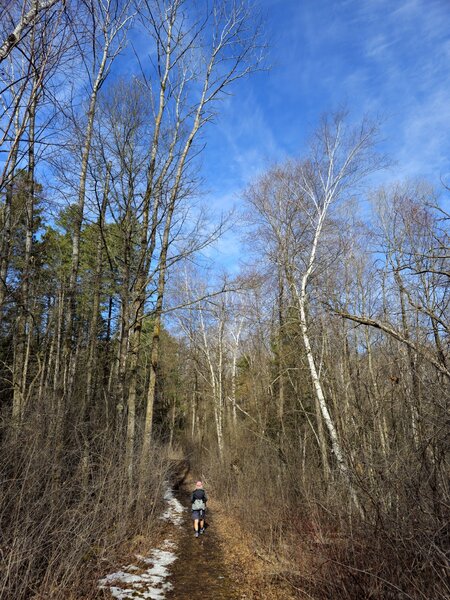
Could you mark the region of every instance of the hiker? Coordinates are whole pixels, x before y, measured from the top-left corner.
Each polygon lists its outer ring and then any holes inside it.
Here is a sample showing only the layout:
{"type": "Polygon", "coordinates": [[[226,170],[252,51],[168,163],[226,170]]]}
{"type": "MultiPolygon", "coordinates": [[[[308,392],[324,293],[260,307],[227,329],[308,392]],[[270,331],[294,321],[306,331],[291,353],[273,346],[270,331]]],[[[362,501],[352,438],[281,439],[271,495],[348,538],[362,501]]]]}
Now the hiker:
{"type": "Polygon", "coordinates": [[[205,529],[205,514],[206,508],[207,496],[203,488],[203,485],[201,481],[196,482],[195,490],[193,491],[191,500],[192,506],[192,516],[194,527],[195,537],[198,537],[204,533],[205,529]]]}

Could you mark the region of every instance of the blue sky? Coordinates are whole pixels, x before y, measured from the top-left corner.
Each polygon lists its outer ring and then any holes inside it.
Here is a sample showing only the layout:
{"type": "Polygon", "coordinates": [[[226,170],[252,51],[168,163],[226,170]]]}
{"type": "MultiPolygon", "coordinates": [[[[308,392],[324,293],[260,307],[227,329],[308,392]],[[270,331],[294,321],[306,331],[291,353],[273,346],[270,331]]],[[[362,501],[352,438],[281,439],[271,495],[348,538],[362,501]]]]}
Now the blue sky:
{"type": "MultiPolygon", "coordinates": [[[[268,55],[269,71],[256,74],[235,86],[233,95],[222,104],[220,117],[206,135],[207,145],[203,158],[203,167],[209,202],[218,209],[240,203],[241,190],[267,166],[290,156],[301,156],[306,139],[324,112],[346,105],[355,119],[367,113],[382,119],[383,149],[396,164],[385,176],[386,180],[410,177],[424,177],[438,183],[440,177],[450,173],[450,0],[256,0],[265,15],[269,44],[268,55]]],[[[221,250],[232,262],[240,250],[231,234],[220,243],[221,250]]]]}
{"type": "MultiPolygon", "coordinates": [[[[252,0],[263,15],[268,39],[267,63],[271,68],[234,84],[233,93],[222,102],[217,120],[205,133],[206,147],[200,158],[206,199],[214,212],[242,206],[242,192],[246,185],[267,167],[288,157],[302,156],[308,135],[316,126],[323,113],[346,105],[355,120],[367,113],[382,119],[383,149],[396,164],[382,176],[387,180],[409,177],[429,179],[438,185],[441,177],[450,177],[450,0],[252,0]]],[[[229,232],[219,243],[219,260],[228,265],[236,261],[241,250],[237,241],[238,234],[229,232]]],[[[113,69],[117,74],[128,75],[132,64],[137,69],[131,47],[113,69]]],[[[145,53],[148,42],[140,40],[135,29],[133,42],[145,53]]]]}

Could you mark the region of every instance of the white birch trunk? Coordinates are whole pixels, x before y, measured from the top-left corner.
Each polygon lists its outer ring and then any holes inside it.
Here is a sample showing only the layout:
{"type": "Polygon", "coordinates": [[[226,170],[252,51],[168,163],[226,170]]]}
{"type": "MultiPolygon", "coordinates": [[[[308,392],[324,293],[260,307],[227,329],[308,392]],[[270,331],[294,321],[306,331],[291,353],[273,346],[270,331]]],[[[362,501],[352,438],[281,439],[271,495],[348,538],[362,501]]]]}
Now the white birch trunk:
{"type": "Polygon", "coordinates": [[[19,21],[14,29],[0,47],[0,63],[7,58],[12,50],[20,41],[28,29],[34,27],[38,20],[40,13],[48,10],[62,0],[39,0],[33,2],[30,10],[26,13],[22,15],[19,21]]]}

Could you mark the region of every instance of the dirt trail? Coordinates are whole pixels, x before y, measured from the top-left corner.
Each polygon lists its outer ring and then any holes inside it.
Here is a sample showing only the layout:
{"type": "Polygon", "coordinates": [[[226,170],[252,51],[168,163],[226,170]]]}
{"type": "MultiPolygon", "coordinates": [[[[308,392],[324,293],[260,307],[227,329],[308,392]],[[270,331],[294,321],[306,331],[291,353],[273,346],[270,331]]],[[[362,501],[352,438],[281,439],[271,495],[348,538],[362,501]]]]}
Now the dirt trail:
{"type": "Polygon", "coordinates": [[[168,523],[164,541],[145,555],[136,555],[132,563],[122,567],[116,572],[108,575],[99,581],[99,586],[102,591],[101,598],[114,598],[118,600],[190,600],[197,596],[207,600],[239,600],[247,596],[238,593],[236,585],[231,578],[220,545],[219,535],[214,526],[214,511],[208,509],[206,522],[207,526],[205,534],[196,539],[192,527],[190,504],[190,490],[185,487],[176,492],[168,491],[166,495],[167,509],[162,518],[168,523]]]}
{"type": "Polygon", "coordinates": [[[183,489],[175,494],[186,509],[183,526],[180,530],[180,536],[178,541],[177,560],[172,566],[170,579],[173,589],[167,595],[167,600],[190,600],[194,597],[199,597],[205,600],[233,600],[241,598],[237,591],[235,586],[226,567],[217,532],[214,527],[214,514],[213,510],[208,509],[206,522],[208,526],[204,535],[195,539],[190,518],[190,493],[183,489]]]}

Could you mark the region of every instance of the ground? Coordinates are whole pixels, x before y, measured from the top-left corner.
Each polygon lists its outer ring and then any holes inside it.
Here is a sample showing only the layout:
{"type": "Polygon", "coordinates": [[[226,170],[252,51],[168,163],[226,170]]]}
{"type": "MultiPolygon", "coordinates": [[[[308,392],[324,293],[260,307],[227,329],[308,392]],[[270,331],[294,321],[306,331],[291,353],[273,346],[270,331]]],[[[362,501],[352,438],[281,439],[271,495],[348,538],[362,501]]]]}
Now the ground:
{"type": "MultiPolygon", "coordinates": [[[[189,481],[176,493],[168,490],[166,494],[167,509],[162,518],[165,522],[164,535],[160,543],[145,555],[135,555],[130,563],[103,577],[99,583],[103,598],[115,598],[119,600],[143,599],[158,600],[191,600],[194,596],[206,600],[288,600],[294,597],[278,581],[276,585],[271,583],[270,570],[264,560],[254,552],[254,542],[236,520],[235,515],[228,515],[218,502],[212,499],[208,502],[207,527],[204,535],[195,539],[190,514],[190,492],[193,482],[189,481]]],[[[210,490],[210,497],[214,497],[210,490]]]]}

